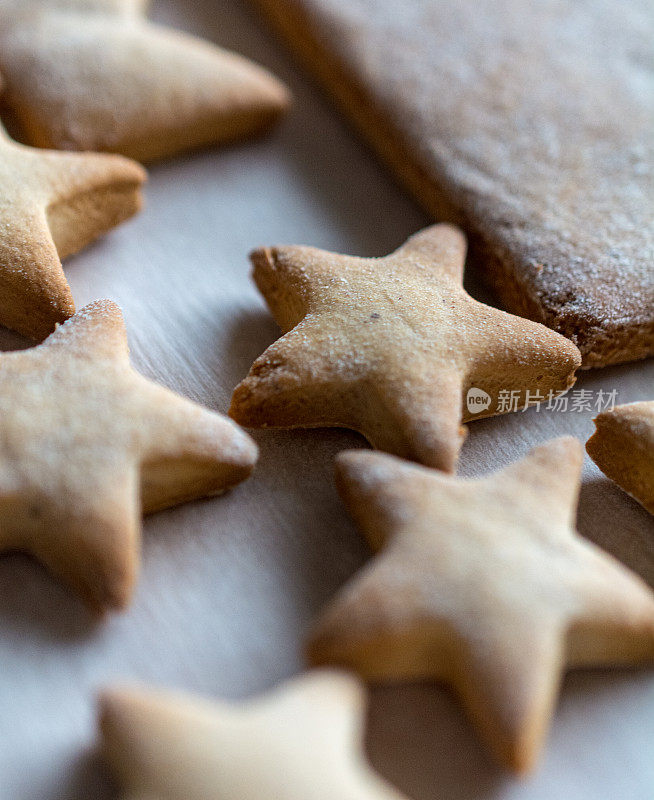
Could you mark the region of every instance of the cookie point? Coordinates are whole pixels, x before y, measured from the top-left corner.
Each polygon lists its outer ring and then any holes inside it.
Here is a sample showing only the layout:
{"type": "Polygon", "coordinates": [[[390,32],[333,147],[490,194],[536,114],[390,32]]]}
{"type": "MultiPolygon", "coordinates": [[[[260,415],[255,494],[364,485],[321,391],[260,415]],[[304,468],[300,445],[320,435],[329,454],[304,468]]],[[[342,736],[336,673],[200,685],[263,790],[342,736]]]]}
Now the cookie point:
{"type": "Polygon", "coordinates": [[[241,429],[238,425],[234,425],[234,441],[231,450],[234,457],[243,468],[248,475],[252,472],[259,458],[259,447],[252,437],[245,431],[241,429]]]}
{"type": "Polygon", "coordinates": [[[553,447],[558,446],[563,450],[570,453],[578,453],[582,451],[582,443],[575,437],[571,435],[566,435],[554,439],[551,443],[553,447]]]}
{"type": "Polygon", "coordinates": [[[122,312],[119,306],[113,301],[107,298],[101,298],[90,302],[77,312],[76,316],[95,314],[120,314],[122,317],[122,312]]]}
{"type": "Polygon", "coordinates": [[[253,249],[249,254],[249,259],[255,272],[258,269],[269,269],[274,268],[277,252],[277,248],[269,247],[261,247],[253,249]]]}
{"type": "Polygon", "coordinates": [[[337,479],[343,479],[352,478],[368,465],[379,457],[383,458],[384,454],[365,449],[352,449],[339,452],[334,459],[334,466],[337,479]]]}
{"type": "Polygon", "coordinates": [[[107,734],[110,729],[116,726],[121,714],[129,705],[132,698],[130,690],[114,686],[101,688],[97,695],[96,702],[96,713],[99,727],[102,734],[107,734]]]}
{"type": "Polygon", "coordinates": [[[452,239],[456,240],[463,245],[467,247],[467,237],[464,231],[455,224],[446,222],[441,222],[431,227],[440,233],[452,237],[452,239]]]}
{"type": "Polygon", "coordinates": [[[536,447],[527,455],[527,459],[532,458],[541,461],[551,462],[553,469],[561,468],[562,464],[569,464],[580,467],[583,460],[584,447],[580,441],[572,436],[563,436],[544,443],[536,447]]]}
{"type": "Polygon", "coordinates": [[[370,453],[371,451],[360,449],[349,449],[351,450],[340,451],[334,458],[335,465],[340,468],[356,463],[358,459],[370,453]]]}
{"type": "Polygon", "coordinates": [[[524,737],[512,743],[507,753],[502,755],[507,767],[519,778],[524,780],[535,770],[539,748],[535,743],[532,737],[524,737]]]}
{"type": "Polygon", "coordinates": [[[280,80],[272,75],[268,75],[266,93],[268,101],[272,109],[278,116],[287,112],[290,108],[293,102],[293,95],[289,88],[280,80]]]}
{"type": "Polygon", "coordinates": [[[584,447],[582,443],[574,437],[570,436],[565,436],[558,440],[559,441],[562,452],[575,462],[581,464],[583,459],[584,447]]]}
{"type": "Polygon", "coordinates": [[[463,253],[467,248],[467,237],[462,229],[450,223],[444,222],[434,224],[418,231],[408,238],[402,249],[406,249],[410,250],[417,247],[427,247],[431,246],[435,249],[441,247],[446,243],[463,253]]]}
{"type": "Polygon", "coordinates": [[[132,159],[124,158],[126,168],[128,168],[134,181],[141,186],[148,182],[148,173],[144,166],[132,159]]]}
{"type": "Polygon", "coordinates": [[[355,673],[347,671],[337,666],[326,665],[317,667],[309,672],[305,680],[314,682],[319,690],[323,687],[327,690],[337,691],[342,700],[347,701],[348,706],[356,712],[361,712],[367,704],[367,697],[366,688],[363,682],[355,673]]]}
{"type": "Polygon", "coordinates": [[[132,595],[132,588],[133,578],[130,576],[114,586],[107,586],[102,596],[98,595],[87,598],[87,603],[90,609],[99,621],[103,620],[112,612],[121,612],[126,610],[130,603],[132,595]]]}
{"type": "Polygon", "coordinates": [[[135,159],[115,153],[106,152],[94,154],[97,158],[101,158],[106,162],[107,174],[110,170],[112,178],[116,181],[133,183],[139,187],[148,181],[148,174],[144,166],[135,159]]]}
{"type": "Polygon", "coordinates": [[[96,702],[97,716],[100,727],[103,728],[109,723],[114,709],[120,702],[120,692],[112,688],[104,688],[99,691],[96,702]]]}

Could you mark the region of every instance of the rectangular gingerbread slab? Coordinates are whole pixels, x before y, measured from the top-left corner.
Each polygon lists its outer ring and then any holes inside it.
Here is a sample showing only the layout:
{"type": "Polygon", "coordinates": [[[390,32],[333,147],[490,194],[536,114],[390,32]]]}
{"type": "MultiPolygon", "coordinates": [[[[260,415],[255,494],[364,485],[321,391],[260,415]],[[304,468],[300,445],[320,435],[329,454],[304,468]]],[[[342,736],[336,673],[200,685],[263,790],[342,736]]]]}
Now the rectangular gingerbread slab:
{"type": "Polygon", "coordinates": [[[507,309],[544,323],[572,339],[583,352],[585,366],[600,366],[643,358],[654,353],[654,193],[652,177],[654,131],[652,74],[654,19],[648,0],[497,0],[491,3],[463,0],[254,0],[380,154],[433,216],[461,223],[472,237],[476,259],[507,309]]]}

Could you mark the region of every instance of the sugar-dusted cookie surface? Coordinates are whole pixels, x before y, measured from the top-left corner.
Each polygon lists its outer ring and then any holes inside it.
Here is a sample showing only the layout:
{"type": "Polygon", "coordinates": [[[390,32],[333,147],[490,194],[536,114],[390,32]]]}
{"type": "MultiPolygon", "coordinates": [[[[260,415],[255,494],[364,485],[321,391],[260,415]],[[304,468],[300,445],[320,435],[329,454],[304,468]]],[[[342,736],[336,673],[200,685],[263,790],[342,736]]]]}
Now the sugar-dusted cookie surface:
{"type": "Polygon", "coordinates": [[[346,427],[359,431],[378,448],[446,470],[453,471],[464,432],[460,421],[497,414],[500,392],[517,392],[523,405],[527,394],[558,392],[571,386],[581,357],[572,342],[540,325],[474,301],[462,287],[466,240],[458,229],[448,225],[436,225],[417,233],[389,257],[372,259],[350,257],[306,247],[275,247],[253,252],[254,279],[285,335],[266,350],[234,393],[229,414],[243,425],[254,427],[346,427]],[[486,392],[488,404],[470,413],[464,400],[470,387],[486,392]]]}
{"type": "Polygon", "coordinates": [[[654,661],[654,596],[645,583],[614,559],[573,532],[583,448],[577,441],[566,437],[537,448],[521,461],[482,480],[462,480],[381,454],[358,450],[337,456],[337,481],[344,501],[374,550],[381,551],[339,594],[316,625],[308,650],[314,664],[335,664],[352,668],[371,681],[435,680],[449,684],[458,695],[475,725],[501,761],[519,772],[531,768],[541,748],[565,667],[623,665],[654,661]]]}
{"type": "Polygon", "coordinates": [[[569,0],[496,0],[492,2],[419,0],[254,0],[382,157],[436,219],[453,221],[465,227],[484,270],[508,310],[547,324],[575,341],[589,367],[640,359],[654,352],[654,226],[652,97],[651,48],[654,26],[650,0],[600,0],[591,4],[569,0]]]}
{"type": "Polygon", "coordinates": [[[401,796],[372,772],[363,753],[364,689],[355,678],[337,672],[321,671],[299,677],[264,697],[238,706],[139,689],[115,689],[104,692],[99,703],[103,753],[124,791],[120,797],[185,800],[402,800],[401,796]]]}
{"type": "Polygon", "coordinates": [[[267,128],[285,109],[290,101],[287,90],[275,77],[246,59],[191,36],[150,23],[144,18],[145,3],[140,0],[32,0],[18,3],[8,0],[0,0],[0,71],[4,78],[4,95],[30,144],[60,149],[111,151],[149,162],[191,148],[235,140],[267,128]]]}
{"type": "Polygon", "coordinates": [[[586,449],[601,470],[654,515],[654,401],[646,401],[619,406],[610,411],[603,412],[595,419],[596,431],[586,444],[586,449]]]}
{"type": "Polygon", "coordinates": [[[37,347],[0,356],[0,551],[21,550],[31,554],[99,610],[128,604],[140,554],[140,515],[200,497],[216,494],[242,481],[251,473],[258,451],[251,439],[228,419],[203,408],[146,379],[131,369],[124,325],[119,308],[109,301],[98,301],[85,307],[37,347]]]}
{"type": "Polygon", "coordinates": [[[0,124],[0,178],[2,185],[0,203],[0,324],[36,340],[42,339],[74,312],[73,300],[60,260],[77,251],[138,211],[142,202],[140,190],[146,176],[141,166],[120,156],[103,154],[66,154],[27,147],[12,141],[0,124]]]}

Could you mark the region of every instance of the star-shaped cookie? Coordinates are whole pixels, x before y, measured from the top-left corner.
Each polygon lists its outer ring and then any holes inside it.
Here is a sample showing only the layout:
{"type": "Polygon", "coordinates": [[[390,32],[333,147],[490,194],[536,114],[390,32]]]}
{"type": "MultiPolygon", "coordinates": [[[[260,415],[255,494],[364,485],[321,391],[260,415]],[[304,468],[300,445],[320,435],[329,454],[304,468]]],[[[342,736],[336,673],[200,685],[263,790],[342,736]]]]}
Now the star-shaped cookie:
{"type": "Polygon", "coordinates": [[[29,144],[59,149],[111,151],[146,161],[163,158],[188,149],[235,140],[268,127],[287,107],[290,99],[286,88],[264,69],[239,56],[188,35],[150,23],[144,16],[146,3],[141,0],[0,0],[0,70],[4,79],[5,97],[29,144]]]}
{"type": "Polygon", "coordinates": [[[417,233],[391,255],[378,259],[343,256],[309,247],[283,247],[258,250],[253,253],[254,279],[285,335],[266,350],[234,392],[229,415],[246,427],[346,427],[359,431],[377,448],[448,471],[454,469],[463,434],[460,422],[510,409],[501,407],[502,397],[514,397],[516,409],[532,398],[567,389],[575,381],[574,372],[581,362],[579,351],[570,341],[540,325],[476,302],[461,286],[466,245],[462,232],[450,225],[436,225],[417,233]],[[465,400],[474,396],[483,402],[468,409],[465,400]]]}
{"type": "Polygon", "coordinates": [[[337,481],[344,501],[375,551],[382,551],[339,594],[317,624],[308,648],[311,663],[349,666],[371,681],[432,680],[449,684],[458,695],[474,724],[501,761],[519,772],[531,769],[542,746],[564,668],[654,663],[654,593],[620,563],[575,533],[573,529],[583,449],[575,439],[563,438],[535,449],[525,459],[491,476],[476,480],[463,480],[385,455],[365,451],[347,452],[337,457],[337,481]]]}
{"type": "Polygon", "coordinates": [[[98,301],[85,307],[36,348],[0,355],[0,550],[28,551],[99,610],[126,605],[131,595],[139,555],[141,511],[147,513],[196,498],[217,494],[248,477],[258,452],[251,439],[227,418],[207,410],[142,377],[130,367],[125,329],[119,308],[109,301],[98,301]]]}
{"type": "Polygon", "coordinates": [[[2,182],[2,198],[0,202],[0,323],[34,339],[41,340],[58,324],[74,314],[74,302],[59,260],[77,251],[138,211],[141,206],[141,187],[146,177],[141,165],[119,156],[103,154],[70,154],[34,149],[12,141],[0,124],[0,178],[2,182]]]}
{"type": "Polygon", "coordinates": [[[265,697],[237,706],[136,689],[115,689],[104,693],[99,703],[103,753],[123,788],[123,799],[176,800],[402,800],[401,796],[370,770],[363,753],[364,691],[356,679],[333,671],[317,671],[296,679],[265,697]]]}
{"type": "Polygon", "coordinates": [[[586,449],[600,469],[646,508],[650,513],[654,514],[654,401],[645,401],[620,406],[600,414],[595,419],[596,431],[586,444],[586,449]]]}

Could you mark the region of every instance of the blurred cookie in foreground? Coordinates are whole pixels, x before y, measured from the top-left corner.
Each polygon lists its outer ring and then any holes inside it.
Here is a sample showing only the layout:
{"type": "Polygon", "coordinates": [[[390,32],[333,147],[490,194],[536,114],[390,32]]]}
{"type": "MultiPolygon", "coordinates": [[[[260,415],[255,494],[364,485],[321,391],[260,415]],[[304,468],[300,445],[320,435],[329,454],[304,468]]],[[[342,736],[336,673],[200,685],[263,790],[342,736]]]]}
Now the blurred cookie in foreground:
{"type": "Polygon", "coordinates": [[[375,774],[367,763],[363,748],[365,700],[363,688],[354,677],[324,669],[304,675],[260,698],[237,705],[138,688],[113,688],[102,693],[100,700],[101,749],[122,790],[121,797],[178,800],[404,800],[402,796],[375,774]]]}

